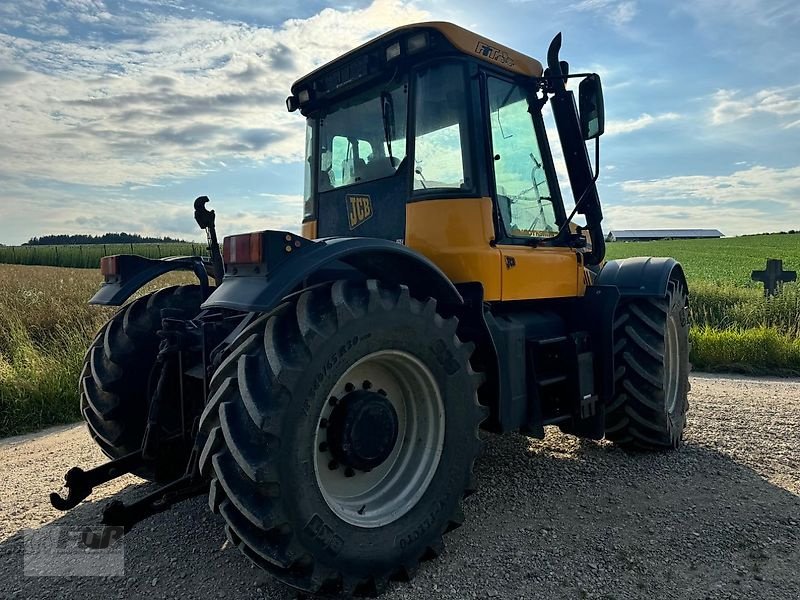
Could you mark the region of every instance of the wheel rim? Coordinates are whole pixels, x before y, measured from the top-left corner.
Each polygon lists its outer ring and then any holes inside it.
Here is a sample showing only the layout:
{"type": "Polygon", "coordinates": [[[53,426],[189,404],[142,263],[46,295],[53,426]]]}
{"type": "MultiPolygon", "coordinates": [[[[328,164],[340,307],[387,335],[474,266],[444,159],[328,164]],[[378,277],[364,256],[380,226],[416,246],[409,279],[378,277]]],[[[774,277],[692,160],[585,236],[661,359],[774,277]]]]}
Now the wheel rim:
{"type": "Polygon", "coordinates": [[[677,320],[674,316],[669,316],[667,320],[667,333],[665,341],[665,362],[666,382],[665,397],[667,414],[672,415],[677,407],[680,385],[680,350],[677,320]]]}
{"type": "Polygon", "coordinates": [[[350,367],[334,385],[320,414],[313,449],[316,481],[324,499],[334,513],[348,523],[365,528],[380,527],[399,519],[416,505],[432,480],[441,459],[445,430],[444,407],[439,387],[432,373],[420,360],[408,353],[396,350],[383,350],[364,357],[350,367]],[[386,459],[369,470],[361,470],[339,464],[328,445],[328,425],[339,401],[358,390],[373,390],[389,401],[396,415],[397,437],[386,459]]]}

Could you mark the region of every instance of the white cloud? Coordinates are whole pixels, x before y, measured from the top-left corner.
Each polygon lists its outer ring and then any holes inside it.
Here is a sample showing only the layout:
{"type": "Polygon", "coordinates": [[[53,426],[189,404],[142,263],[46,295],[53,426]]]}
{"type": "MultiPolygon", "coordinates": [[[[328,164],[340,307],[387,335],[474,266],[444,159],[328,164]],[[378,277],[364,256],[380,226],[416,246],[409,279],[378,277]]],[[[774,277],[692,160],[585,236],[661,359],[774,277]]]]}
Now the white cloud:
{"type": "MultiPolygon", "coordinates": [[[[399,0],[376,0],[364,8],[327,8],[307,19],[292,19],[272,28],[199,18],[169,16],[148,11],[111,16],[124,24],[124,35],[109,41],[39,39],[0,34],[0,111],[3,115],[4,134],[0,144],[0,176],[44,178],[70,183],[113,186],[129,183],[147,183],[163,178],[195,175],[209,170],[200,161],[218,162],[228,157],[281,162],[297,160],[302,152],[303,118],[285,111],[284,100],[294,79],[375,35],[396,26],[426,18],[426,12],[399,0]],[[9,65],[16,74],[3,79],[9,65]]],[[[72,19],[84,22],[105,20],[109,9],[99,0],[61,0],[58,11],[68,11],[72,19]]],[[[31,3],[27,23],[47,26],[47,4],[31,3]]],[[[17,13],[7,7],[0,10],[10,17],[17,13]]]]}
{"type": "Polygon", "coordinates": [[[783,26],[790,23],[800,21],[800,5],[794,0],[771,0],[767,3],[763,0],[689,0],[680,3],[676,9],[686,12],[695,17],[699,24],[703,26],[717,25],[722,22],[732,22],[743,25],[748,28],[761,27],[769,28],[783,26]]]}
{"type": "Polygon", "coordinates": [[[639,198],[670,201],[681,200],[707,202],[713,205],[750,202],[754,205],[763,204],[792,206],[800,206],[797,200],[800,196],[800,166],[783,169],[753,166],[725,175],[701,175],[679,176],[648,180],[633,180],[625,181],[620,184],[624,192],[639,198]]]}
{"type": "MultiPolygon", "coordinates": [[[[203,241],[205,237],[193,221],[190,202],[172,202],[150,199],[143,201],[138,194],[139,185],[126,189],[114,187],[75,190],[61,189],[57,191],[32,185],[16,180],[4,181],[2,230],[10,232],[25,232],[21,235],[12,233],[2,241],[20,243],[32,236],[68,232],[98,234],[123,231],[141,233],[147,235],[166,235],[188,240],[203,241]]],[[[298,231],[302,200],[300,195],[260,193],[244,197],[238,196],[215,195],[212,206],[223,218],[216,220],[221,237],[237,232],[267,229],[298,231]]]]}
{"type": "Polygon", "coordinates": [[[728,236],[780,230],[789,227],[772,218],[767,210],[756,207],[744,208],[727,208],[723,211],[717,207],[680,204],[660,203],[656,205],[636,206],[617,204],[604,206],[604,230],[609,231],[613,229],[647,229],[686,228],[697,227],[718,229],[728,236]]]}
{"type": "Polygon", "coordinates": [[[637,2],[634,0],[583,0],[573,7],[575,10],[583,12],[590,11],[598,13],[607,19],[613,24],[619,27],[626,25],[635,17],[638,12],[637,2]]]}
{"type": "Polygon", "coordinates": [[[638,117],[620,121],[609,121],[606,125],[604,134],[610,136],[632,132],[660,123],[674,121],[680,118],[679,114],[670,112],[653,116],[647,113],[643,113],[638,117]]]}
{"type": "Polygon", "coordinates": [[[719,89],[713,96],[714,105],[711,111],[711,119],[713,124],[722,125],[761,114],[769,115],[778,119],[785,128],[797,126],[800,122],[797,118],[800,114],[800,85],[795,85],[782,88],[772,88],[753,93],[745,93],[738,90],[719,89]]]}

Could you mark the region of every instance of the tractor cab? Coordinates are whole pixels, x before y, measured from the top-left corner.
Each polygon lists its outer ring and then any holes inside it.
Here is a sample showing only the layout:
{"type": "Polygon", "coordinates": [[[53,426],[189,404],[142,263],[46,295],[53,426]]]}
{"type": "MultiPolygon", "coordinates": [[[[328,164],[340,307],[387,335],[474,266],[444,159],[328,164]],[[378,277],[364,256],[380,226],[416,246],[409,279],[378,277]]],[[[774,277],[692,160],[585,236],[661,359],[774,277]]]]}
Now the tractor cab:
{"type": "MultiPolygon", "coordinates": [[[[303,232],[305,238],[368,237],[395,241],[417,250],[441,267],[454,282],[482,281],[490,299],[531,298],[532,289],[512,283],[504,293],[501,272],[509,263],[555,263],[563,276],[554,289],[541,289],[542,296],[579,296],[580,268],[603,257],[594,255],[578,259],[586,239],[575,235],[568,221],[541,112],[550,95],[563,90],[563,80],[545,76],[541,62],[449,23],[425,23],[395,29],[295,82],[286,104],[290,111],[299,110],[307,118],[303,232]],[[561,249],[547,254],[532,252],[533,247],[561,249]],[[460,260],[466,252],[473,260],[460,260]],[[565,260],[573,266],[564,271],[565,260]]],[[[584,143],[585,136],[568,136],[570,172],[576,172],[577,201],[583,193],[583,208],[598,204],[584,143]]],[[[590,75],[595,89],[584,94],[596,106],[603,106],[598,76],[590,75]]],[[[561,110],[561,121],[572,120],[570,133],[579,123],[570,94],[568,111],[561,110]]],[[[595,115],[601,133],[603,114],[595,115]]],[[[559,71],[567,65],[556,60],[559,71]]]]}

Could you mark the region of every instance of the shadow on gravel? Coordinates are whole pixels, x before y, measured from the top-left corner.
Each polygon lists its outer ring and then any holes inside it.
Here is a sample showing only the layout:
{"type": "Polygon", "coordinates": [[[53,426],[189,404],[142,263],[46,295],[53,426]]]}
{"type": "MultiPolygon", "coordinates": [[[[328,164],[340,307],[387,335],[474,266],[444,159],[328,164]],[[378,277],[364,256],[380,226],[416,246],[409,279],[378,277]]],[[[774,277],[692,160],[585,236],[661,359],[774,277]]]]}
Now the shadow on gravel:
{"type": "MultiPolygon", "coordinates": [[[[543,442],[516,435],[490,436],[477,468],[480,491],[465,502],[467,524],[448,536],[448,551],[438,560],[425,564],[412,584],[394,584],[385,598],[698,598],[800,598],[798,584],[800,499],[715,450],[689,444],[681,452],[665,454],[629,454],[604,443],[585,442],[551,433],[543,442]]],[[[125,538],[125,577],[54,578],[24,576],[21,532],[0,544],[0,598],[268,598],[283,599],[297,596],[250,565],[237,550],[226,545],[220,519],[209,512],[203,498],[196,498],[138,525],[125,538]]],[[[97,524],[104,501],[83,504],[51,524],[55,525],[97,524]]],[[[128,502],[149,489],[146,485],[128,487],[115,497],[128,502]]]]}

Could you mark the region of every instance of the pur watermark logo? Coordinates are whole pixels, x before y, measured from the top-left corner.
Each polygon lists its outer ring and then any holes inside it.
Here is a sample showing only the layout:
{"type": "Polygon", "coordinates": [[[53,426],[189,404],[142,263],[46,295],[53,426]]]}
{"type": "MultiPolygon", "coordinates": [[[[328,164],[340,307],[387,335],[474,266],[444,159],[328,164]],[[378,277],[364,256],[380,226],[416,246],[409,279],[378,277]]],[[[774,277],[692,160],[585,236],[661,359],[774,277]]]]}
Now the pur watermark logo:
{"type": "Polygon", "coordinates": [[[100,576],[104,577],[124,575],[124,549],[123,540],[124,528],[117,526],[81,526],[77,527],[57,526],[45,526],[39,529],[29,529],[24,531],[24,554],[23,567],[25,576],[100,576]]]}

